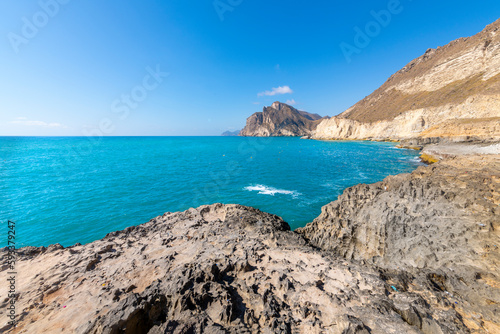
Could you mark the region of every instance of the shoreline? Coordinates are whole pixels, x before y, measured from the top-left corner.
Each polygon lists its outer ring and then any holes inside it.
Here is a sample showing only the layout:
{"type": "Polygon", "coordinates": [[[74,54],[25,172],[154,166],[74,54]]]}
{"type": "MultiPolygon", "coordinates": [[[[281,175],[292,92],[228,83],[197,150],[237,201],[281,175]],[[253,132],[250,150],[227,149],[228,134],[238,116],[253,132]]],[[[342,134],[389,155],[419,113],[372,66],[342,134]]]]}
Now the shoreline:
{"type": "MultiPolygon", "coordinates": [[[[405,139],[398,140],[394,139],[323,139],[305,138],[303,137],[299,139],[305,139],[321,141],[358,142],[377,142],[400,143],[394,147],[401,149],[420,151],[419,160],[427,166],[434,164],[442,160],[463,156],[472,155],[478,156],[485,155],[496,155],[500,156],[500,141],[496,141],[486,142],[482,141],[462,142],[449,142],[426,144],[419,146],[415,146],[405,143],[405,139]]],[[[83,245],[79,241],[73,245],[66,246],[64,247],[58,243],[47,245],[49,246],[24,246],[17,249],[33,248],[46,250],[53,247],[66,249],[83,245]]],[[[112,231],[105,235],[102,239],[98,239],[85,244],[86,245],[106,238],[108,234],[125,230],[131,227],[137,227],[146,223],[142,223],[137,225],[132,225],[122,230],[112,231]]],[[[360,183],[353,186],[343,189],[343,191],[364,184],[360,183]]],[[[1,247],[0,251],[7,251],[9,247],[1,247]]],[[[389,175],[388,177],[401,175],[400,173],[395,175],[389,175]]],[[[288,136],[297,138],[299,136],[288,136]]],[[[385,179],[376,183],[383,182],[385,179]]],[[[179,213],[184,211],[175,211],[179,213]]],[[[334,198],[331,202],[335,202],[334,198]]],[[[304,228],[300,226],[298,229],[304,228]]]]}
{"type": "Polygon", "coordinates": [[[500,187],[500,155],[470,155],[444,158],[431,166],[421,166],[411,173],[394,175],[374,184],[361,184],[345,189],[338,199],[324,206],[321,215],[304,227],[294,231],[279,217],[250,207],[216,204],[160,216],[146,223],[108,234],[104,238],[85,245],[37,247],[26,247],[18,250],[18,271],[23,273],[18,279],[20,320],[17,330],[0,324],[2,330],[13,334],[22,329],[37,331],[51,328],[55,321],[69,331],[107,333],[112,328],[129,328],[139,323],[155,333],[173,325],[198,332],[221,327],[231,331],[260,330],[267,328],[294,328],[303,332],[322,332],[334,321],[339,328],[396,333],[402,329],[407,333],[436,332],[465,332],[471,330],[482,333],[500,328],[494,309],[500,300],[500,273],[495,255],[500,244],[495,212],[499,211],[500,197],[494,190],[500,187]],[[217,294],[202,292],[206,284],[217,290],[217,294]],[[354,285],[348,277],[359,277],[354,285]],[[333,300],[338,300],[329,308],[324,307],[333,300]],[[309,314],[315,314],[313,324],[309,314]],[[306,304],[309,311],[301,311],[306,304]]]}
{"type": "MultiPolygon", "coordinates": [[[[478,156],[485,155],[500,155],[500,141],[485,142],[481,141],[477,142],[450,142],[429,144],[420,146],[415,146],[403,144],[404,140],[384,139],[323,139],[305,138],[307,139],[320,141],[363,142],[377,142],[400,143],[396,148],[420,151],[420,155],[418,159],[427,166],[431,165],[445,159],[468,155],[474,155],[478,156]],[[485,149],[486,153],[477,152],[479,147],[485,149]]],[[[16,250],[27,249],[39,249],[44,251],[52,247],[65,249],[74,247],[83,246],[79,241],[73,245],[63,246],[57,243],[46,246],[24,246],[16,250]]],[[[106,238],[108,234],[122,231],[132,227],[137,227],[146,223],[142,223],[137,225],[132,225],[121,230],[111,231],[102,238],[83,244],[84,246],[89,244],[106,238]]],[[[353,186],[343,189],[343,192],[351,188],[364,184],[360,183],[353,186]]],[[[1,247],[0,251],[7,251],[9,247],[1,247]]],[[[389,175],[388,177],[401,175],[400,173],[395,175],[389,175]]],[[[383,182],[387,177],[380,181],[375,183],[383,182]]],[[[300,226],[298,229],[305,228],[300,226]]],[[[293,138],[298,136],[289,136],[293,138]]],[[[175,211],[179,213],[184,211],[175,211]]],[[[334,198],[330,203],[335,201],[334,198]]]]}
{"type": "MultiPolygon", "coordinates": [[[[19,249],[19,308],[22,312],[18,329],[0,324],[1,329],[16,334],[20,329],[37,330],[50,327],[55,320],[41,320],[33,327],[30,319],[56,319],[68,329],[83,333],[90,331],[106,334],[110,328],[127,328],[141,320],[150,329],[172,326],[174,320],[180,327],[200,331],[221,327],[233,331],[294,325],[304,332],[325,331],[332,318],[340,328],[391,332],[403,328],[409,333],[449,331],[460,332],[471,330],[481,333],[500,328],[500,322],[494,315],[494,308],[500,301],[500,273],[495,258],[500,242],[495,214],[500,203],[500,154],[450,156],[449,147],[436,145],[432,152],[441,147],[442,158],[431,166],[421,166],[411,173],[394,175],[374,184],[361,184],[345,189],[338,199],[324,206],[321,215],[304,227],[293,231],[280,217],[242,206],[216,204],[176,213],[167,213],[146,223],[108,234],[104,238],[85,245],[37,247],[27,247],[19,249]],[[200,282],[222,289],[205,304],[198,299],[195,309],[190,311],[189,298],[204,298],[196,277],[206,277],[200,282]],[[332,309],[324,309],[331,297],[344,295],[333,287],[342,284],[352,297],[339,300],[332,309]],[[377,297],[365,294],[363,285],[351,285],[348,275],[358,275],[377,297]],[[255,285],[261,301],[244,287],[255,285]],[[276,316],[262,317],[262,311],[274,309],[276,316]],[[365,301],[361,309],[351,303],[358,298],[365,301]],[[295,305],[285,295],[303,300],[295,305]],[[311,311],[315,316],[315,325],[308,320],[311,311]],[[299,311],[304,305],[309,305],[306,314],[299,311]],[[466,281],[468,288],[459,284],[460,280],[466,281]],[[71,312],[71,322],[63,312],[71,312]],[[271,272],[283,273],[280,279],[271,272]],[[481,257],[471,256],[472,249],[481,257]],[[86,296],[86,291],[91,291],[94,297],[86,296]],[[226,299],[224,291],[232,291],[226,299]],[[259,280],[261,274],[270,278],[259,280]],[[31,283],[41,279],[40,285],[31,283]]],[[[478,149],[469,145],[469,154],[478,149]]]]}
{"type": "MultiPolygon", "coordinates": [[[[208,185],[218,185],[224,196],[219,198],[211,189],[197,182],[199,176],[188,177],[185,184],[177,177],[169,188],[159,187],[152,190],[157,196],[146,195],[151,192],[135,181],[132,173],[119,172],[101,176],[101,172],[89,174],[92,180],[89,190],[102,181],[113,186],[84,200],[83,205],[73,204],[73,210],[67,210],[68,205],[59,207],[63,202],[72,203],[82,200],[73,187],[64,187],[46,195],[43,191],[50,182],[50,176],[40,180],[46,183],[32,188],[41,192],[40,199],[31,204],[18,202],[15,206],[7,206],[8,216],[22,222],[27,235],[19,239],[19,246],[46,246],[59,243],[66,247],[78,243],[85,244],[102,238],[107,233],[141,223],[166,211],[180,211],[216,202],[245,204],[282,216],[295,228],[304,226],[318,216],[322,206],[335,199],[346,187],[361,182],[374,182],[382,180],[386,175],[412,171],[418,164],[415,152],[395,150],[391,144],[354,142],[347,144],[303,141],[296,137],[275,141],[262,139],[248,142],[246,138],[223,139],[208,142],[221,148],[212,148],[214,158],[196,148],[185,152],[189,158],[200,162],[196,170],[202,177],[205,172],[215,176],[206,177],[208,185]],[[291,179],[278,170],[270,171],[273,176],[266,182],[252,172],[252,164],[247,162],[251,154],[261,166],[282,166],[293,175],[291,179]],[[276,189],[285,193],[272,197],[264,191],[249,191],[248,186],[261,183],[272,191],[276,189]],[[113,201],[124,192],[130,194],[145,191],[146,198],[127,196],[113,207],[106,198],[113,201]],[[353,169],[349,167],[351,156],[340,153],[346,151],[358,152],[364,155],[354,161],[359,168],[353,169]],[[47,229],[44,237],[30,231],[37,229],[41,220],[47,220],[47,229]],[[128,180],[136,185],[129,186],[117,184],[120,174],[128,176],[128,180]],[[303,159],[295,164],[295,159],[316,155],[316,151],[322,156],[320,160],[308,161],[303,159]],[[87,224],[100,224],[98,219],[105,219],[98,229],[86,231],[87,224]],[[220,164],[221,172],[210,173],[214,162],[220,164]],[[380,157],[376,167],[371,164],[371,155],[380,157]],[[50,210],[44,212],[36,209],[45,202],[50,210]],[[312,161],[316,166],[313,174],[307,174],[312,161]],[[333,169],[338,170],[338,177],[327,174],[333,169]],[[224,185],[229,178],[238,183],[224,185]],[[191,190],[198,196],[191,199],[189,194],[191,190]],[[29,216],[22,215],[30,209],[33,214],[29,216]],[[48,200],[52,198],[56,200],[52,205],[48,200]],[[180,196],[169,196],[179,191],[180,196]],[[237,162],[241,168],[232,168],[237,162]],[[195,151],[200,151],[200,156],[196,157],[195,151]],[[69,219],[58,219],[58,217],[72,217],[69,219]],[[90,214],[87,220],[85,210],[90,214]],[[290,164],[296,167],[289,169],[290,164]],[[57,200],[66,197],[65,201],[57,200]],[[325,154],[324,148],[330,152],[325,154]]],[[[151,173],[155,168],[152,160],[146,182],[152,185],[156,180],[163,182],[172,177],[161,170],[151,173]],[[160,180],[156,173],[163,175],[160,180]]],[[[164,147],[162,140],[149,144],[139,140],[141,151],[156,154],[156,147],[164,147]]],[[[13,175],[22,175],[31,168],[21,163],[10,169],[13,175]]],[[[47,139],[51,146],[70,145],[74,142],[70,138],[59,143],[47,139]]],[[[91,163],[85,170],[95,169],[105,171],[110,168],[91,163]]],[[[176,170],[184,168],[179,162],[171,161],[170,170],[174,165],[176,170]]],[[[45,152],[32,152],[30,156],[38,160],[45,152]]],[[[116,144],[105,144],[99,152],[104,152],[107,147],[116,147],[116,144]]],[[[166,138],[165,142],[174,144],[183,142],[166,138]]],[[[202,143],[202,139],[191,139],[191,144],[202,143]]],[[[137,143],[133,138],[119,142],[128,143],[137,143]]],[[[108,158],[114,161],[120,157],[118,153],[108,158]]],[[[91,155],[82,157],[81,162],[88,160],[91,155]]],[[[68,160],[69,171],[75,165],[68,160]]],[[[70,175],[65,170],[61,170],[61,175],[70,175]]],[[[187,167],[194,168],[191,161],[187,167]]],[[[132,163],[136,158],[127,158],[132,163]]]]}
{"type": "Polygon", "coordinates": [[[429,165],[444,159],[460,156],[471,155],[500,155],[500,139],[492,138],[487,139],[469,138],[461,138],[457,139],[443,138],[438,137],[434,138],[418,138],[396,139],[387,138],[383,139],[376,139],[372,138],[358,139],[341,138],[323,139],[312,138],[305,135],[302,139],[316,140],[321,141],[347,141],[362,142],[364,141],[398,143],[397,148],[420,151],[420,157],[421,161],[429,165]]]}

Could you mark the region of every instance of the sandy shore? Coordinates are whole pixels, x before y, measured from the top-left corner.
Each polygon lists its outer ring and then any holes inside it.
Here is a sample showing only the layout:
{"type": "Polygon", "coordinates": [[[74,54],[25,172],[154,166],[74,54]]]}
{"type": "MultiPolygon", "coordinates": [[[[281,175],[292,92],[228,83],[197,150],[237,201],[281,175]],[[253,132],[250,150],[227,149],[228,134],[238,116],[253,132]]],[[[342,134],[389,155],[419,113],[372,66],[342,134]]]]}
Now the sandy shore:
{"type": "Polygon", "coordinates": [[[433,144],[426,146],[421,153],[440,158],[453,157],[457,156],[474,155],[500,155],[500,143],[484,143],[479,144],[475,143],[448,143],[446,144],[433,144]]]}

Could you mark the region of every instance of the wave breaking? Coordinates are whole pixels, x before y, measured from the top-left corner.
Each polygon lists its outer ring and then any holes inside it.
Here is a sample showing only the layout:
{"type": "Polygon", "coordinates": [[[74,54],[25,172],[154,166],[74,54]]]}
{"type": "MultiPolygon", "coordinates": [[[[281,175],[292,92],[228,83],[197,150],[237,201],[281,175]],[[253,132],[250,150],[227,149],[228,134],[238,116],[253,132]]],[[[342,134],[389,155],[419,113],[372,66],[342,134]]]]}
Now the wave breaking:
{"type": "Polygon", "coordinates": [[[280,189],[264,185],[258,184],[257,185],[253,185],[245,187],[244,189],[248,191],[258,191],[259,194],[275,196],[277,194],[290,195],[294,197],[295,198],[301,195],[302,194],[296,191],[295,191],[280,189]]]}

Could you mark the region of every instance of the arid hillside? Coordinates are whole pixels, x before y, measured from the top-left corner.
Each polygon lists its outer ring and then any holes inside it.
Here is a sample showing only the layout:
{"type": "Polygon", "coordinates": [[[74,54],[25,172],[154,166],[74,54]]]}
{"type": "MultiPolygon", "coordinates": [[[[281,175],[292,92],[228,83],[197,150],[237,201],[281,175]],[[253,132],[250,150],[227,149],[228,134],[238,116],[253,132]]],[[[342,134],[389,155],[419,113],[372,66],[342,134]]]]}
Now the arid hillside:
{"type": "MultiPolygon", "coordinates": [[[[324,139],[399,139],[417,137],[423,132],[432,128],[434,133],[440,133],[439,124],[446,125],[449,136],[451,127],[449,122],[458,119],[490,119],[486,131],[483,125],[481,133],[486,133],[487,139],[500,139],[500,133],[496,132],[498,120],[492,119],[500,116],[500,20],[497,20],[475,36],[457,39],[445,46],[427,50],[425,54],[411,62],[392,76],[377,90],[338,116],[323,121],[314,133],[313,138],[324,139]]],[[[450,135],[462,136],[459,131],[460,126],[450,135]]],[[[468,123],[473,127],[479,123],[472,121],[468,123]]]]}

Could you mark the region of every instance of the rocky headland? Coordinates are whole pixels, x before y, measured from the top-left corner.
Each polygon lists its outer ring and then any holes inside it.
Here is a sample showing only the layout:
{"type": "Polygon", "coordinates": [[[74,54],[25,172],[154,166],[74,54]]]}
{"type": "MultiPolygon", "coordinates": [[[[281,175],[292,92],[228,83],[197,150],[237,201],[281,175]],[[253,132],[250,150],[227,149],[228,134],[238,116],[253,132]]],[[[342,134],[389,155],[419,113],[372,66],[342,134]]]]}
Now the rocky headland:
{"type": "Polygon", "coordinates": [[[311,136],[313,132],[321,121],[322,117],[316,114],[312,114],[307,112],[298,110],[291,106],[280,102],[275,102],[269,107],[264,107],[262,112],[258,112],[250,116],[247,120],[246,126],[241,131],[239,135],[242,136],[262,137],[281,136],[311,136]]]}
{"type": "Polygon", "coordinates": [[[240,132],[240,130],[230,131],[229,130],[224,132],[220,135],[223,136],[238,136],[240,132]]]}
{"type": "Polygon", "coordinates": [[[313,114],[305,114],[285,104],[277,102],[260,113],[256,113],[248,118],[246,126],[239,135],[246,136],[304,136],[308,138],[324,140],[398,140],[419,139],[427,141],[439,138],[449,141],[475,140],[480,141],[500,141],[500,19],[473,36],[456,40],[444,46],[428,50],[421,56],[413,60],[393,75],[377,90],[338,116],[321,118],[313,114]]]}

